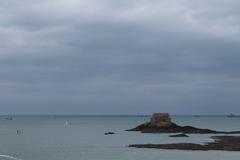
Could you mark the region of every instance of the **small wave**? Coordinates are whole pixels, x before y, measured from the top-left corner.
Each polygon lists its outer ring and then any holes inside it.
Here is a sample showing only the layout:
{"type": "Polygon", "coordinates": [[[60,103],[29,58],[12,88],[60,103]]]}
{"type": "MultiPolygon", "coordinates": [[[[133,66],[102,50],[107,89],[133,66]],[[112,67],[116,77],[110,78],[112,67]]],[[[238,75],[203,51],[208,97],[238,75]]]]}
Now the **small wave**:
{"type": "Polygon", "coordinates": [[[0,157],[6,158],[14,160],[22,160],[22,159],[8,155],[0,155],[0,157]]]}

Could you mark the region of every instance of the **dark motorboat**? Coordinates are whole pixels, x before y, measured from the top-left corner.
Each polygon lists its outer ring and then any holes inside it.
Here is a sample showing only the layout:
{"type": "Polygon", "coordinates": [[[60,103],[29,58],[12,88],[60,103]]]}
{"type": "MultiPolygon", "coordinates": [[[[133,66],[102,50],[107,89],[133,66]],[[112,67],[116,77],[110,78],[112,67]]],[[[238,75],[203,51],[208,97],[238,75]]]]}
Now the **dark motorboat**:
{"type": "Polygon", "coordinates": [[[104,135],[112,135],[116,133],[113,132],[108,132],[104,133],[104,135]]]}

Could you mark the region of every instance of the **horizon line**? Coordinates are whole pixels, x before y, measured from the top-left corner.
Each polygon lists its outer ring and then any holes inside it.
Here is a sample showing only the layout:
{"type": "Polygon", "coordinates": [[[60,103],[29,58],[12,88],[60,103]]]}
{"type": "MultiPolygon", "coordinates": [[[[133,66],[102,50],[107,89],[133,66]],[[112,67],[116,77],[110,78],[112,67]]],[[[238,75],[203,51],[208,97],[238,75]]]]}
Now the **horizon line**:
{"type": "MultiPolygon", "coordinates": [[[[24,114],[18,113],[16,114],[0,114],[0,116],[150,116],[153,114],[59,114],[55,113],[51,114],[24,114]]],[[[170,116],[226,116],[231,114],[170,114],[170,116]]],[[[233,114],[236,115],[240,115],[238,114],[233,114]]]]}

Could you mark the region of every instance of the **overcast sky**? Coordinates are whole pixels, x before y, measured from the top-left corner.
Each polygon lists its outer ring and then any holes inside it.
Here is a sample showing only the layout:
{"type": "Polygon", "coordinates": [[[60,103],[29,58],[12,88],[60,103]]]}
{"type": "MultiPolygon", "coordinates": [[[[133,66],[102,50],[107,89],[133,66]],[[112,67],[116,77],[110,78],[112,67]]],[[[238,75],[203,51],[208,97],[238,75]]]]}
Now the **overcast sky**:
{"type": "Polygon", "coordinates": [[[169,112],[173,114],[219,114],[240,113],[240,0],[234,0],[88,0],[0,0],[0,114],[150,114],[154,112],[169,112]]]}

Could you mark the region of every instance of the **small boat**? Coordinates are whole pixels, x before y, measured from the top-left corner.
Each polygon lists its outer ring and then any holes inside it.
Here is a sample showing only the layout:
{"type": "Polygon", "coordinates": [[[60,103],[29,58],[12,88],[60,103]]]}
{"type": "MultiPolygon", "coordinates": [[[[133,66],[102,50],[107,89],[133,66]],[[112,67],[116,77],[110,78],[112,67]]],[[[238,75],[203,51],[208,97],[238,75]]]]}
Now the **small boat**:
{"type": "Polygon", "coordinates": [[[113,132],[107,132],[103,134],[107,135],[112,135],[116,133],[113,132]]]}
{"type": "Polygon", "coordinates": [[[240,118],[240,115],[235,115],[231,113],[232,114],[226,116],[229,118],[240,118]]]}

